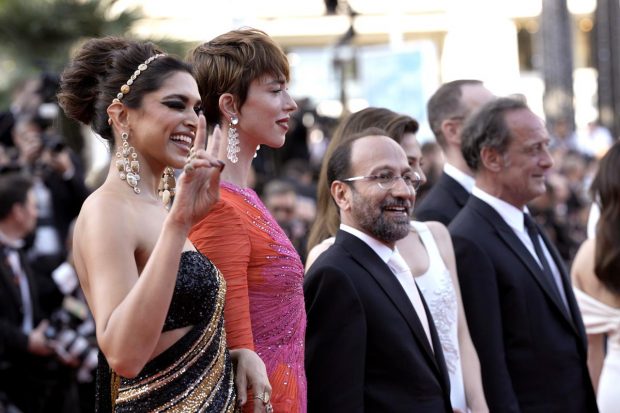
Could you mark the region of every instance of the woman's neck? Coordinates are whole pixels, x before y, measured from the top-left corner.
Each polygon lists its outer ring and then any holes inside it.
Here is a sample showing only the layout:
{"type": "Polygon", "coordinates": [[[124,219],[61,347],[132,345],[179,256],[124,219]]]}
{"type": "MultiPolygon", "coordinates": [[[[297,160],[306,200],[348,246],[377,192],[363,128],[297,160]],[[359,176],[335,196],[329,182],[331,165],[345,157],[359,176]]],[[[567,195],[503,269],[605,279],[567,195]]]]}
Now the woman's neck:
{"type": "Polygon", "coordinates": [[[222,135],[222,138],[218,155],[218,158],[224,161],[226,165],[221,175],[221,179],[232,183],[239,187],[244,188],[248,187],[248,180],[253,159],[256,152],[256,146],[254,145],[248,144],[248,140],[242,136],[239,136],[239,147],[240,151],[236,153],[238,161],[234,163],[227,157],[228,147],[228,126],[224,126],[221,131],[222,135]]]}

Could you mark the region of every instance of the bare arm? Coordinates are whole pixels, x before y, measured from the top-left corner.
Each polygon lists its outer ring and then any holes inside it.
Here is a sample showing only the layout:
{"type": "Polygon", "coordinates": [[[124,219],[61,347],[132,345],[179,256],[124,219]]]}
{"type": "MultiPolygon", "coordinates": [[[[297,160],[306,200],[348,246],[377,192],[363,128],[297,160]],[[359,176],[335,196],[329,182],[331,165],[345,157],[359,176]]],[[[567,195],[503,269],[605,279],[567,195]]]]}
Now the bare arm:
{"type": "MultiPolygon", "coordinates": [[[[132,377],[139,373],[153,354],[162,336],[162,329],[174,289],[181,254],[190,227],[193,223],[206,214],[219,197],[219,163],[203,149],[197,151],[197,158],[193,162],[194,172],[181,174],[176,200],[170,212],[166,217],[154,245],[142,235],[158,223],[150,224],[151,220],[161,218],[154,206],[134,202],[132,198],[114,196],[114,192],[103,190],[87,201],[77,223],[74,238],[76,266],[96,323],[98,343],[113,370],[122,376],[132,377]],[[137,257],[146,256],[143,268],[140,272],[137,257]]],[[[204,117],[201,116],[195,147],[203,148],[206,137],[204,117]]]]}
{"type": "MultiPolygon", "coordinates": [[[[180,255],[185,241],[183,230],[168,223],[164,224],[158,240],[143,270],[139,273],[134,254],[137,238],[131,239],[129,233],[123,237],[113,234],[119,227],[119,222],[110,215],[128,213],[127,208],[115,203],[96,202],[87,204],[87,208],[81,215],[76,228],[75,247],[77,267],[81,280],[86,279],[82,284],[95,320],[98,344],[114,371],[123,377],[134,377],[151,357],[158,342],[174,288],[180,255]]],[[[123,227],[133,228],[131,223],[123,227]]]]}
{"type": "MultiPolygon", "coordinates": [[[[594,263],[595,239],[587,239],[580,247],[571,266],[571,277],[573,286],[590,295],[594,295],[594,291],[601,289],[599,283],[594,273],[594,263]]],[[[598,384],[605,357],[605,335],[602,333],[595,333],[589,332],[587,336],[588,340],[588,355],[587,359],[588,369],[595,392],[598,390],[598,384]]],[[[585,329],[588,330],[587,324],[585,329]]]]}
{"type": "Polygon", "coordinates": [[[314,246],[309,252],[306,259],[305,268],[306,273],[315,260],[334,243],[334,239],[335,238],[331,237],[314,246]]]}
{"type": "Polygon", "coordinates": [[[484,394],[480,370],[480,365],[478,356],[471,339],[464,311],[457,274],[454,252],[450,236],[445,226],[438,222],[426,222],[436,241],[442,257],[450,273],[457,300],[458,312],[457,329],[463,376],[466,398],[468,406],[472,413],[480,413],[489,411],[484,394]]]}
{"type": "Polygon", "coordinates": [[[588,352],[587,363],[589,372],[595,393],[598,391],[598,385],[605,358],[604,346],[605,342],[605,338],[604,334],[588,334],[588,352]]]}

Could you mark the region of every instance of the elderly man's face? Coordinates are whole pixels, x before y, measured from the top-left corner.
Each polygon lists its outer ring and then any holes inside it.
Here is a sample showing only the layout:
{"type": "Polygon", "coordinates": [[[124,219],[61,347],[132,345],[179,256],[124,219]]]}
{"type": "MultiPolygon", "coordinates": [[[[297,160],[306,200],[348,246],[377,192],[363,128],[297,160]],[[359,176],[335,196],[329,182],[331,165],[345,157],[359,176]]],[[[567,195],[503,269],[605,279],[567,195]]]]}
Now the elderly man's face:
{"type": "Polygon", "coordinates": [[[553,160],[548,149],[550,139],[542,120],[529,110],[523,109],[506,113],[505,121],[511,131],[512,139],[503,157],[503,168],[497,177],[500,191],[500,198],[519,208],[522,207],[530,201],[546,192],[545,180],[547,171],[553,166],[553,160]]]}

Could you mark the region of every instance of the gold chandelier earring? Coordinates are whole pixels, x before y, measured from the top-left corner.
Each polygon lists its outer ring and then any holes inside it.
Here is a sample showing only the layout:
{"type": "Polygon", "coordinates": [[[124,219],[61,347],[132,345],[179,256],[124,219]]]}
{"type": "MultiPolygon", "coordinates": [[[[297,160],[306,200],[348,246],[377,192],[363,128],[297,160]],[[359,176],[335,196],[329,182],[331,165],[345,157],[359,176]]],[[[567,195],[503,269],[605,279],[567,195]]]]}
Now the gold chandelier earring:
{"type": "Polygon", "coordinates": [[[129,135],[126,131],[121,134],[122,144],[116,153],[117,160],[116,161],[116,165],[121,180],[125,180],[127,183],[133,190],[136,194],[140,194],[140,188],[137,186],[140,179],[139,170],[140,172],[140,167],[135,149],[129,145],[128,140],[129,135]]]}
{"type": "Polygon", "coordinates": [[[175,195],[176,182],[174,173],[174,169],[171,167],[166,167],[163,174],[158,188],[158,192],[163,204],[166,209],[169,209],[172,201],[175,195]]]}

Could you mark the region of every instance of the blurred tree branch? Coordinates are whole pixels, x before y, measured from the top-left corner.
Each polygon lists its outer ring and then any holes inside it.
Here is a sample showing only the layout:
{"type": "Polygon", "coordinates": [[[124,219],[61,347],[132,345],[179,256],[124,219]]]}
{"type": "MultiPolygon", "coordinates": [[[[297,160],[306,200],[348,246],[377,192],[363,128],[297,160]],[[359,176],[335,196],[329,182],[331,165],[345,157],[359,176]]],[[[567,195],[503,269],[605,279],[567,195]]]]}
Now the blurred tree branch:
{"type": "Polygon", "coordinates": [[[3,0],[0,3],[0,43],[7,54],[16,60],[17,65],[33,66],[40,69],[56,71],[62,68],[68,60],[73,45],[82,38],[109,35],[123,35],[128,32],[132,24],[143,17],[139,8],[123,10],[112,16],[110,11],[119,0],[3,0]]]}

